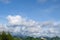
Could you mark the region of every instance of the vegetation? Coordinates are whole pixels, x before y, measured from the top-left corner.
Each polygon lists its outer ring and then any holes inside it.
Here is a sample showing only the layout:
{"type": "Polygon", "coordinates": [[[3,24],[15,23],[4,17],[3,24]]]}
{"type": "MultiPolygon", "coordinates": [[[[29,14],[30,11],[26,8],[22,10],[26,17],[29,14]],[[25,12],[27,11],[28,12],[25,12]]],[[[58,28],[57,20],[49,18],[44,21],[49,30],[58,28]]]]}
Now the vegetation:
{"type": "Polygon", "coordinates": [[[36,38],[30,37],[26,37],[20,38],[22,37],[17,38],[19,37],[14,37],[8,32],[9,33],[2,32],[2,34],[0,36],[0,40],[60,40],[60,38],[56,36],[57,37],[48,38],[50,37],[40,38],[42,37],[36,38]]]}

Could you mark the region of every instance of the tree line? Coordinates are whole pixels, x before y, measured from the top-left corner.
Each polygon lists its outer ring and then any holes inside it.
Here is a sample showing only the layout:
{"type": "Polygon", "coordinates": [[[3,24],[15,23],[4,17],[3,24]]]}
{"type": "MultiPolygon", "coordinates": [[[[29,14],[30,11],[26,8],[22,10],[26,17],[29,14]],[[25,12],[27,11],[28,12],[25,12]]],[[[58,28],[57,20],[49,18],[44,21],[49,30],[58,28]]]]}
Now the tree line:
{"type": "Polygon", "coordinates": [[[60,40],[60,37],[57,36],[55,37],[50,38],[50,37],[43,38],[39,37],[40,38],[28,37],[30,36],[26,37],[22,37],[24,38],[18,37],[20,38],[16,37],[13,37],[9,32],[7,33],[3,31],[0,35],[0,40],[60,40]]]}

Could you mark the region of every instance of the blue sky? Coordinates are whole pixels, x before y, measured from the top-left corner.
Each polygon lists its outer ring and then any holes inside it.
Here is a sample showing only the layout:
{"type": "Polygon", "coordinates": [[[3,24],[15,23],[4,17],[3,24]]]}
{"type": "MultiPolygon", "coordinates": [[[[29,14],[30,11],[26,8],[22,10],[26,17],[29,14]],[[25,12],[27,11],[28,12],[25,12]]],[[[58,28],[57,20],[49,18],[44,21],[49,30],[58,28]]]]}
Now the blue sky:
{"type": "Polygon", "coordinates": [[[0,0],[0,32],[3,31],[8,31],[14,33],[16,35],[21,35],[19,34],[23,35],[36,37],[43,36],[47,36],[51,37],[56,36],[56,35],[60,37],[60,0],[0,0]]]}
{"type": "Polygon", "coordinates": [[[27,17],[28,19],[32,19],[37,21],[48,21],[48,20],[55,20],[56,21],[56,20],[59,21],[60,20],[60,0],[6,0],[5,1],[3,0],[3,1],[0,1],[0,17],[1,19],[0,20],[1,20],[1,22],[5,22],[3,21],[4,20],[4,17],[8,16],[8,15],[21,15],[21,16],[27,17]],[[8,1],[6,2],[6,1],[8,1]],[[8,3],[7,3],[8,2],[8,3]]]}

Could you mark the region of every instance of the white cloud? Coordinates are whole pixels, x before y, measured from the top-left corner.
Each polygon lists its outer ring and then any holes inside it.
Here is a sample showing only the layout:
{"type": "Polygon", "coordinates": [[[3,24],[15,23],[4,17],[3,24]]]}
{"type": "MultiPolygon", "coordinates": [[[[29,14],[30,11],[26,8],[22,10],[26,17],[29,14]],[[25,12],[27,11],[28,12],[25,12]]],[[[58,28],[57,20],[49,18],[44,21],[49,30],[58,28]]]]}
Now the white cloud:
{"type": "Polygon", "coordinates": [[[35,24],[35,21],[31,20],[26,21],[28,20],[18,15],[16,16],[12,16],[10,14],[7,18],[10,24],[15,25],[23,25],[28,26],[32,26],[36,24],[38,23],[36,22],[35,24]]]}
{"type": "Polygon", "coordinates": [[[0,24],[0,32],[5,31],[7,32],[8,31],[8,27],[6,25],[0,24]]]}
{"type": "Polygon", "coordinates": [[[40,23],[33,20],[28,20],[23,17],[18,15],[14,16],[9,15],[8,17],[7,15],[8,23],[12,25],[18,25],[14,28],[12,29],[15,31],[11,31],[17,33],[19,36],[18,32],[22,34],[23,35],[31,36],[35,37],[42,36],[47,36],[51,35],[51,37],[56,36],[57,33],[57,36],[60,32],[59,33],[60,28],[59,30],[60,26],[58,26],[60,23],[58,22],[48,21],[40,23]]]}
{"type": "Polygon", "coordinates": [[[20,16],[19,15],[15,16],[13,16],[9,15],[7,18],[10,24],[14,25],[18,24],[16,25],[23,24],[24,19],[20,16]]]}
{"type": "Polygon", "coordinates": [[[12,33],[16,35],[23,35],[37,37],[42,36],[46,36],[52,37],[58,35],[56,36],[60,36],[59,34],[60,34],[59,30],[60,32],[60,24],[59,26],[60,23],[58,22],[48,21],[40,23],[32,20],[25,19],[24,17],[17,15],[15,16],[9,15],[7,16],[8,22],[10,25],[6,26],[8,25],[4,26],[6,25],[0,25],[0,31],[6,30],[7,30],[12,33]],[[4,30],[2,30],[2,29],[3,29],[4,30]],[[51,35],[52,36],[50,36],[50,35],[51,35]]]}

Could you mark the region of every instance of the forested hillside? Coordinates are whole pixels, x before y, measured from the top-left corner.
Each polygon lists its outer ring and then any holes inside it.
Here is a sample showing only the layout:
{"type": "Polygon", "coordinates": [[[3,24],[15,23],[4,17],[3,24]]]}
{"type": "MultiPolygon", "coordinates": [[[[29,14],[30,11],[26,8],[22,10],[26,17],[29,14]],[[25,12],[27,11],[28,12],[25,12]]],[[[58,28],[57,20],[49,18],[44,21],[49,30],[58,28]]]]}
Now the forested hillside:
{"type": "Polygon", "coordinates": [[[0,40],[60,40],[60,38],[56,36],[57,37],[51,37],[53,38],[47,37],[41,37],[37,38],[31,37],[21,37],[23,38],[19,37],[14,37],[8,32],[9,33],[2,32],[2,34],[0,36],[0,40]]]}

